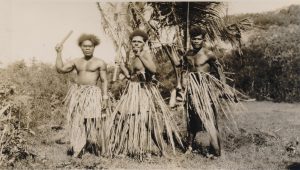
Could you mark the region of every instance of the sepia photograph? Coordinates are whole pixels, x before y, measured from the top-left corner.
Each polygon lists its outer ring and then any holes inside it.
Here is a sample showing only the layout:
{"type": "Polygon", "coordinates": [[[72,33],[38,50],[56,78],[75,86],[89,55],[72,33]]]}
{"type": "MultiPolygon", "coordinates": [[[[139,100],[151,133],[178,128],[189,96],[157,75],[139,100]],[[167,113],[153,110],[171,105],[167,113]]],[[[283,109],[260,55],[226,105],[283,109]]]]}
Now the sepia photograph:
{"type": "Polygon", "coordinates": [[[300,168],[300,0],[277,0],[175,1],[139,1],[121,0],[117,1],[77,0],[0,0],[0,169],[178,169],[228,170],[269,169],[278,169],[296,170],[300,168]]]}

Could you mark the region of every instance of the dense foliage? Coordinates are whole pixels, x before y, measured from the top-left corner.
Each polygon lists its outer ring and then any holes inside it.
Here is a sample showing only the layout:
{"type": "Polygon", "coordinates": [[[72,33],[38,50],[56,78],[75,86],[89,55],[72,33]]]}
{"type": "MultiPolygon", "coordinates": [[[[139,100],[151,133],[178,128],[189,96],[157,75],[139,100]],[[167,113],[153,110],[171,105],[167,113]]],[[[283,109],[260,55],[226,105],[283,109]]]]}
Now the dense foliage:
{"type": "Polygon", "coordinates": [[[300,71],[300,6],[290,6],[289,8],[276,12],[271,12],[263,14],[247,15],[253,18],[257,28],[253,30],[248,40],[243,48],[243,55],[236,54],[225,58],[226,70],[237,74],[231,77],[235,79],[236,87],[252,96],[262,100],[273,100],[278,102],[282,101],[293,102],[300,101],[300,79],[299,75],[300,71]]]}
{"type": "Polygon", "coordinates": [[[26,65],[24,61],[18,61],[8,66],[6,70],[1,71],[2,76],[3,80],[2,84],[5,82],[14,86],[15,90],[14,98],[13,103],[19,103],[20,107],[22,108],[19,117],[21,118],[21,122],[29,126],[33,126],[37,123],[54,117],[59,118],[56,120],[60,120],[62,114],[58,114],[62,106],[62,102],[67,91],[68,83],[71,79],[72,81],[71,76],[67,76],[59,75],[53,67],[49,65],[40,63],[38,64],[34,64],[30,67],[26,65]]]}

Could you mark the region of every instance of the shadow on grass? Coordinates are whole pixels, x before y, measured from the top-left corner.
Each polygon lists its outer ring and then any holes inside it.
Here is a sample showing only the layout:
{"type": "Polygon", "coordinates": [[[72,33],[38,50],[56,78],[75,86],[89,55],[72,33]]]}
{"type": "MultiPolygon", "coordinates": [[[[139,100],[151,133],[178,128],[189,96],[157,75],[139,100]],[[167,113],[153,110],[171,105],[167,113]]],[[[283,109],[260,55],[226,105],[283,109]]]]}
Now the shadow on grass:
{"type": "Polygon", "coordinates": [[[286,167],[288,170],[300,170],[300,162],[295,162],[291,164],[286,167]]]}

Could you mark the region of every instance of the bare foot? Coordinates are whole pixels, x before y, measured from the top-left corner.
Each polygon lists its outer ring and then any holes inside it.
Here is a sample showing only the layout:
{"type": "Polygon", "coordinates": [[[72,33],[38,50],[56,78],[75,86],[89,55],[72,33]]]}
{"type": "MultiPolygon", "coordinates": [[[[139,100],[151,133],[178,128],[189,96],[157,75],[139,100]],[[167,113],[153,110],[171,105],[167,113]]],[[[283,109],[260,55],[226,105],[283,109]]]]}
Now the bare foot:
{"type": "Polygon", "coordinates": [[[162,151],[162,156],[170,160],[172,158],[164,151],[162,151]]]}
{"type": "Polygon", "coordinates": [[[193,147],[189,146],[186,151],[185,154],[191,154],[193,149],[191,148],[193,147]]]}
{"type": "Polygon", "coordinates": [[[152,159],[151,154],[152,153],[146,153],[146,160],[151,160],[152,159]]]}
{"type": "Polygon", "coordinates": [[[217,156],[214,155],[209,153],[206,153],[205,157],[208,158],[213,159],[217,159],[217,156]]]}

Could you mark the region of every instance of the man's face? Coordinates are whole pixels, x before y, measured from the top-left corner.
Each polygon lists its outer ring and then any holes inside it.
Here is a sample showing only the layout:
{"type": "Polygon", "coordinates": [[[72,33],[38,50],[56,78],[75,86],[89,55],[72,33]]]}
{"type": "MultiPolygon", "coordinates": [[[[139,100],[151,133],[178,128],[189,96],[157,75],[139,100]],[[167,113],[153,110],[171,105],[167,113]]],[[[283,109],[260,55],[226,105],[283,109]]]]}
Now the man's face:
{"type": "Polygon", "coordinates": [[[93,56],[94,51],[95,47],[93,43],[89,40],[86,40],[82,42],[81,47],[82,51],[84,55],[89,57],[92,56],[93,56]]]}
{"type": "Polygon", "coordinates": [[[202,47],[204,40],[204,39],[203,35],[197,35],[199,36],[192,37],[192,38],[191,42],[194,49],[198,49],[202,47]]]}
{"type": "Polygon", "coordinates": [[[144,39],[143,41],[143,37],[139,36],[134,36],[136,37],[133,37],[131,42],[133,51],[135,53],[140,52],[142,51],[145,44],[144,39]]]}

